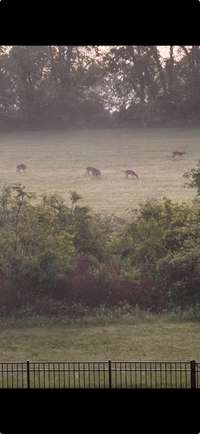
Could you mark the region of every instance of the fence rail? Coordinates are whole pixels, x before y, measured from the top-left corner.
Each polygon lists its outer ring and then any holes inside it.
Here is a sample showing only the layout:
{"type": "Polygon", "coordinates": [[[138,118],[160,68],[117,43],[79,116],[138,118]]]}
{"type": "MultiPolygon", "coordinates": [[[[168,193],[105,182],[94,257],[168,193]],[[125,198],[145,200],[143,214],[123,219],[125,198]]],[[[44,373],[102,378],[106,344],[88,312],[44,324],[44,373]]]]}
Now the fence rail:
{"type": "Polygon", "coordinates": [[[83,362],[74,361],[60,362],[34,362],[30,361],[22,362],[0,362],[0,389],[16,388],[41,389],[53,389],[62,388],[66,389],[83,388],[109,388],[107,389],[130,388],[138,389],[145,388],[172,388],[176,389],[183,388],[200,388],[200,363],[195,361],[185,362],[179,361],[175,362],[165,361],[97,361],[93,362],[89,361],[83,362]]]}

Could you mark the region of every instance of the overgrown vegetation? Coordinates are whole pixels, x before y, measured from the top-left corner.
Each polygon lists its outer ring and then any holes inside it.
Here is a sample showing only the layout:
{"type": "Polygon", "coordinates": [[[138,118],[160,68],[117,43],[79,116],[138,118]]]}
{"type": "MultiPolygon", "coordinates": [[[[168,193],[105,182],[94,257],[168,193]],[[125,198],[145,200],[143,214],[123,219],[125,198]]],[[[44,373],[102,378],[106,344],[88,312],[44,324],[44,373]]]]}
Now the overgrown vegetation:
{"type": "Polygon", "coordinates": [[[67,206],[59,195],[47,195],[37,196],[22,185],[18,184],[2,188],[0,198],[0,314],[15,312],[20,309],[26,309],[39,314],[48,313],[53,315],[75,305],[81,305],[91,309],[103,305],[107,307],[127,305],[152,312],[160,312],[166,310],[196,308],[200,303],[200,205],[198,199],[191,205],[184,203],[174,203],[165,197],[160,201],[148,201],[132,212],[129,222],[115,217],[107,217],[93,213],[87,206],[81,206],[81,197],[75,192],[71,192],[71,206],[67,206]]]}
{"type": "Polygon", "coordinates": [[[199,159],[197,166],[193,168],[189,171],[185,172],[183,176],[189,181],[186,181],[185,186],[196,189],[196,192],[197,196],[200,196],[200,161],[199,159]]]}

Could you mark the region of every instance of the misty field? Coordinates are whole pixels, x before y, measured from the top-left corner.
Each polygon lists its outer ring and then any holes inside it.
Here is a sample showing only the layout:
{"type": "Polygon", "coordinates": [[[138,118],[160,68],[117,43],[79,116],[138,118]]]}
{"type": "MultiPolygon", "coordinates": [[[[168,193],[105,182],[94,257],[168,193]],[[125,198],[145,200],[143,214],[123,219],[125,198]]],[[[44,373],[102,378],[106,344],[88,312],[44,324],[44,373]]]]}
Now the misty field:
{"type": "Polygon", "coordinates": [[[199,322],[186,321],[179,322],[155,319],[154,321],[143,321],[131,324],[127,324],[119,322],[114,324],[86,324],[82,323],[69,325],[57,320],[58,322],[40,325],[38,319],[32,323],[24,321],[19,324],[16,320],[15,324],[7,322],[1,324],[0,332],[1,352],[0,361],[22,361],[28,359],[35,361],[40,360],[60,361],[77,360],[81,361],[94,360],[173,360],[181,360],[185,361],[195,359],[200,362],[200,349],[199,345],[200,337],[200,331],[199,322]]]}
{"type": "Polygon", "coordinates": [[[96,211],[110,214],[125,215],[128,209],[132,209],[139,203],[151,198],[160,198],[166,195],[173,200],[190,200],[194,197],[195,192],[184,187],[183,173],[195,166],[200,158],[200,129],[184,129],[178,128],[158,129],[117,129],[62,131],[36,131],[1,133],[0,138],[0,185],[19,182],[25,184],[30,191],[56,193],[61,194],[68,203],[70,191],[74,190],[83,197],[82,203],[88,205],[96,211]],[[102,172],[102,179],[87,177],[85,170],[87,166],[93,166],[99,168],[102,172]],[[123,170],[132,169],[138,173],[139,179],[126,179],[123,170]],[[20,163],[25,163],[28,169],[26,173],[16,173],[16,165],[20,163]],[[185,151],[186,155],[173,161],[171,157],[173,151],[185,151]]]}

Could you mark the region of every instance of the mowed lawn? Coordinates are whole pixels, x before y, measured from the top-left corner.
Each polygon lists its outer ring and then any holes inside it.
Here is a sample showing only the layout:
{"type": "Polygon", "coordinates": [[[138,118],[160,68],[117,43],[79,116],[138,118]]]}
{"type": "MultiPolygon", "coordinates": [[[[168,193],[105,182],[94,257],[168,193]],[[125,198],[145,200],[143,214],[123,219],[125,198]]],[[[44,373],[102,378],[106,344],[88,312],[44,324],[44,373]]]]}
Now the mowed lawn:
{"type": "Polygon", "coordinates": [[[200,157],[200,129],[180,129],[176,128],[160,129],[118,129],[63,131],[36,131],[1,133],[0,138],[0,186],[7,183],[19,182],[24,184],[31,190],[40,193],[44,192],[59,193],[69,203],[70,191],[74,190],[83,196],[82,203],[90,206],[95,211],[122,216],[127,215],[127,209],[132,209],[139,203],[151,198],[159,198],[166,196],[174,200],[190,200],[196,195],[194,191],[184,188],[184,180],[182,176],[185,171],[195,166],[200,157]],[[88,165],[98,167],[102,172],[102,179],[87,178],[85,170],[88,165]],[[123,170],[132,169],[138,173],[140,180],[132,179],[126,180],[123,170]],[[172,152],[177,150],[187,152],[186,156],[173,161],[171,157],[172,152]],[[27,172],[22,174],[16,173],[16,164],[24,162],[28,168],[27,172]]]}
{"type": "Polygon", "coordinates": [[[178,323],[171,321],[153,320],[155,321],[146,321],[136,324],[119,324],[101,325],[86,325],[82,324],[76,325],[52,324],[48,326],[26,325],[21,326],[13,325],[1,325],[0,332],[0,361],[22,361],[28,359],[37,361],[68,361],[78,360],[82,361],[93,360],[164,360],[190,360],[195,359],[200,362],[200,324],[197,322],[184,322],[178,323]]]}

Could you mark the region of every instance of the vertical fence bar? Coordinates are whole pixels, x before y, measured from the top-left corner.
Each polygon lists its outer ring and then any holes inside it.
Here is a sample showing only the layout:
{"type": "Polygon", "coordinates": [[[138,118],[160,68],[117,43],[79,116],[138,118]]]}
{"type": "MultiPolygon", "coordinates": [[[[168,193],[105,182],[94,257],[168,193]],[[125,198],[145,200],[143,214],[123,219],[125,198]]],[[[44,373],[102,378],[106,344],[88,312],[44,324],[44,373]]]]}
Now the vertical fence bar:
{"type": "Polygon", "coordinates": [[[191,371],[191,388],[194,389],[196,388],[196,361],[194,360],[193,359],[190,363],[191,371]]]}
{"type": "Polygon", "coordinates": [[[26,363],[27,369],[27,388],[30,389],[30,363],[28,359],[26,363]]]}
{"type": "Polygon", "coordinates": [[[108,368],[109,382],[109,387],[111,390],[112,386],[112,377],[111,364],[111,360],[109,360],[108,363],[108,368]]]}

